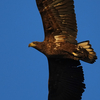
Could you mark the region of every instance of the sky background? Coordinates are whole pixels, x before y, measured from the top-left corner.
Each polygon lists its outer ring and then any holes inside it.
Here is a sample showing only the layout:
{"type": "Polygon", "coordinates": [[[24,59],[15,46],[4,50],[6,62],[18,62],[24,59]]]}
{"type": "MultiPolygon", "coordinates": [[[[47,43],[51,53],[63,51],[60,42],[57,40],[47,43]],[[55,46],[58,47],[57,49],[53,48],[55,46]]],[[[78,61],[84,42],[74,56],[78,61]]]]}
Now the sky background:
{"type": "MultiPolygon", "coordinates": [[[[41,18],[38,11],[35,0],[0,0],[0,100],[47,100],[48,96],[48,64],[47,59],[43,54],[36,50],[32,48],[28,48],[28,44],[33,41],[43,41],[44,39],[44,32],[41,18]]],[[[77,38],[78,42],[89,40],[97,54],[98,58],[98,60],[93,64],[89,64],[81,61],[84,71],[85,76],[84,74],[85,79],[86,89],[82,96],[82,100],[100,100],[100,64],[99,66],[100,60],[100,43],[100,0],[74,0],[75,6],[76,17],[78,26],[78,34],[77,38]]]]}

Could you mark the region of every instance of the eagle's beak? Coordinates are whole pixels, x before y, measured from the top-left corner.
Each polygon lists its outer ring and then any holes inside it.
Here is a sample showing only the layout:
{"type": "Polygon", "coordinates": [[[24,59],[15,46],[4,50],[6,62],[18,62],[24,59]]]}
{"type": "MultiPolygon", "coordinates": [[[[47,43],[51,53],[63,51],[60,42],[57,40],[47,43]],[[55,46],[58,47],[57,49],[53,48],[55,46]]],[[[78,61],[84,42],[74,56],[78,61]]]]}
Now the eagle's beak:
{"type": "Polygon", "coordinates": [[[33,42],[29,44],[28,47],[35,47],[37,45],[33,43],[33,42]]]}

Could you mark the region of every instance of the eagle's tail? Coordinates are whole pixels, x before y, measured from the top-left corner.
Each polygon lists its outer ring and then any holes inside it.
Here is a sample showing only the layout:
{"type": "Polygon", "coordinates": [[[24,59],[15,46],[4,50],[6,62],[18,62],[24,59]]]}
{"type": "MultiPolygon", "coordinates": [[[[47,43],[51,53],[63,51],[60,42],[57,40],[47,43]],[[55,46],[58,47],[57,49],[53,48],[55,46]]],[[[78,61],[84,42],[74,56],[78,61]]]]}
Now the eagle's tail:
{"type": "Polygon", "coordinates": [[[79,58],[79,59],[89,63],[94,63],[97,58],[96,54],[90,44],[89,41],[83,41],[85,42],[81,42],[77,44],[77,49],[76,47],[77,51],[72,53],[74,54],[73,55],[79,58]]]}

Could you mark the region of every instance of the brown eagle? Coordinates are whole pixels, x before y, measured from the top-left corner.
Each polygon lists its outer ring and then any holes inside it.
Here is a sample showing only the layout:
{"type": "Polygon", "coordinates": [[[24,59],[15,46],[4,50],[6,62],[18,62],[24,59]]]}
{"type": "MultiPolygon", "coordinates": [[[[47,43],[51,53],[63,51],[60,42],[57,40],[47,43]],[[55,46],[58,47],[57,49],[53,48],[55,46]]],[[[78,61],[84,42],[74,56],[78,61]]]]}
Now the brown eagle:
{"type": "Polygon", "coordinates": [[[82,66],[80,66],[80,64],[79,60],[82,60],[89,63],[94,63],[97,58],[96,54],[89,43],[89,41],[85,41],[83,42],[77,43],[76,38],[77,32],[77,28],[76,17],[74,9],[74,1],[72,0],[36,0],[37,5],[42,18],[43,23],[44,27],[45,34],[45,38],[43,42],[33,42],[29,44],[29,47],[31,47],[35,48],[47,56],[49,65],[49,83],[48,81],[49,87],[49,93],[48,100],[81,100],[82,93],[83,93],[85,88],[85,84],[83,83],[84,79],[84,76],[82,66]]]}

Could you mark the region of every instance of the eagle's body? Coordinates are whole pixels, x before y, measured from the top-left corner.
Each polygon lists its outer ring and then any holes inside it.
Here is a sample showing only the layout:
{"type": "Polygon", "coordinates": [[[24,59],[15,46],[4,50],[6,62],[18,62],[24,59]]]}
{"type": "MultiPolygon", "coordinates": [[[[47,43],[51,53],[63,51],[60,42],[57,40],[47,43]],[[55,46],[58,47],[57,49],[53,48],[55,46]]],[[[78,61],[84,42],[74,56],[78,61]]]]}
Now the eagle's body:
{"type": "Polygon", "coordinates": [[[75,14],[74,9],[73,0],[36,0],[37,5],[42,18],[43,23],[44,27],[45,34],[45,38],[43,42],[33,42],[29,44],[29,47],[33,47],[35,48],[47,56],[49,65],[49,93],[48,100],[80,100],[81,98],[81,96],[84,91],[85,86],[83,82],[84,80],[84,76],[82,68],[82,66],[80,66],[80,64],[79,60],[82,60],[89,63],[94,63],[96,59],[97,59],[96,54],[89,43],[89,41],[85,41],[80,43],[77,43],[76,39],[77,31],[77,27],[75,14]]]}
{"type": "Polygon", "coordinates": [[[68,42],[64,42],[56,43],[44,41],[45,42],[40,43],[42,42],[35,42],[36,46],[35,48],[42,52],[43,53],[48,57],[54,57],[58,56],[56,57],[62,56],[64,58],[68,58],[72,59],[70,58],[74,59],[75,58],[71,53],[77,49],[75,49],[76,47],[77,46],[68,42]]]}

